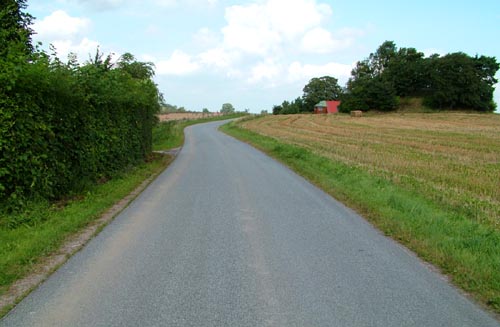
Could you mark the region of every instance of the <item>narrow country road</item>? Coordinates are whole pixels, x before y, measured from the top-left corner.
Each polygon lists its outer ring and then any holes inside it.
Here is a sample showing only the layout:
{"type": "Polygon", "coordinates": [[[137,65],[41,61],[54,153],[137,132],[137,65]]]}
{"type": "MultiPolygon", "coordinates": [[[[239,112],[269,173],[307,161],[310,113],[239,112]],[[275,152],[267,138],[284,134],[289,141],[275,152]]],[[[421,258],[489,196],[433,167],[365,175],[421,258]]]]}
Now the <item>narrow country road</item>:
{"type": "Polygon", "coordinates": [[[124,211],[81,251],[74,256],[0,322],[0,326],[292,326],[454,326],[500,326],[498,322],[447,284],[445,280],[400,246],[382,235],[360,217],[280,164],[252,148],[217,131],[220,122],[192,126],[186,130],[186,143],[175,162],[161,175],[124,211]]]}

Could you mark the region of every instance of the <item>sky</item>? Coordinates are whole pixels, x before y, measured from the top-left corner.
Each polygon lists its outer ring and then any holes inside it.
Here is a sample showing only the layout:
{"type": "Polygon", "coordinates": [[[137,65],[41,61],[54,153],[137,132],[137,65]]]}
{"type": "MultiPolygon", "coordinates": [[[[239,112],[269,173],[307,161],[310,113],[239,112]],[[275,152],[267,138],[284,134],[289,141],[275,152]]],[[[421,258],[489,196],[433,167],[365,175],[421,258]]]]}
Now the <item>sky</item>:
{"type": "MultiPolygon", "coordinates": [[[[344,86],[355,63],[366,58],[386,40],[394,41],[398,47],[413,47],[429,56],[434,53],[443,54],[462,51],[472,56],[477,54],[495,57],[500,61],[500,0],[423,0],[415,1],[393,0],[364,1],[356,0],[154,0],[29,0],[27,11],[36,18],[33,28],[36,33],[33,39],[42,43],[46,50],[50,43],[55,47],[59,58],[66,59],[69,52],[76,53],[80,62],[85,62],[97,49],[116,58],[125,53],[131,53],[139,60],[155,64],[155,80],[167,103],[199,112],[204,108],[214,111],[219,111],[224,103],[231,103],[236,109],[259,113],[263,110],[272,111],[272,106],[301,96],[303,87],[314,77],[333,76],[344,86]]],[[[495,90],[494,100],[500,105],[500,90],[495,90]]]]}

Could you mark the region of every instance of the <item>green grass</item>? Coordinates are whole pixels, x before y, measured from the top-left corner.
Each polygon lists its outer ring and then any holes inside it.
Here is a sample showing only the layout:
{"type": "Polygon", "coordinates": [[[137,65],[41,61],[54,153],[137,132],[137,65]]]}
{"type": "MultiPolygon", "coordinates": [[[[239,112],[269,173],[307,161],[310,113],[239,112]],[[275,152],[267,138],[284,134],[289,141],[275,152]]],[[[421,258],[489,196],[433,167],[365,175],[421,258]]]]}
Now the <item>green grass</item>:
{"type": "Polygon", "coordinates": [[[480,301],[500,314],[500,232],[492,226],[469,219],[459,212],[445,208],[416,192],[409,190],[382,177],[371,174],[368,171],[327,158],[295,145],[287,144],[270,137],[264,136],[239,127],[235,122],[222,126],[221,130],[262,150],[285,164],[333,196],[359,212],[386,234],[404,244],[425,260],[434,264],[450,277],[453,283],[467,291],[480,301]]]}
{"type": "Polygon", "coordinates": [[[11,284],[18,279],[26,276],[40,259],[58,249],[67,237],[79,231],[98,218],[108,209],[131,192],[146,179],[162,171],[172,159],[167,156],[159,156],[148,163],[142,164],[103,184],[94,186],[88,190],[86,194],[79,196],[63,205],[59,203],[50,203],[46,201],[39,201],[28,204],[23,211],[3,218],[7,220],[21,220],[24,222],[13,229],[3,225],[0,229],[0,295],[5,293],[11,284]]]}

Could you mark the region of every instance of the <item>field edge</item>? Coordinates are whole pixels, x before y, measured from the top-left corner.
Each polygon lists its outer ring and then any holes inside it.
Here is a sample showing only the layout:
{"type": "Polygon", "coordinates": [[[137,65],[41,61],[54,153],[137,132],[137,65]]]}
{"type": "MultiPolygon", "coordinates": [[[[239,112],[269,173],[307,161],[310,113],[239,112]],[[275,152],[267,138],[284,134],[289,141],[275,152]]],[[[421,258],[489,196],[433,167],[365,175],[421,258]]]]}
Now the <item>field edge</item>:
{"type": "MultiPolygon", "coordinates": [[[[444,234],[448,237],[467,231],[475,233],[481,237],[495,232],[449,212],[444,211],[436,204],[416,194],[403,189],[379,177],[373,176],[357,168],[319,156],[304,148],[281,142],[277,139],[256,133],[231,122],[220,127],[221,131],[260,150],[289,167],[294,171],[335,198],[359,213],[379,230],[410,250],[427,263],[432,265],[463,293],[492,314],[496,319],[500,321],[500,286],[483,276],[478,279],[473,267],[460,267],[460,255],[470,255],[470,252],[454,254],[447,244],[441,244],[439,238],[444,234]],[[431,218],[437,216],[445,221],[436,234],[431,237],[425,236],[434,222],[431,218]],[[363,201],[374,187],[385,192],[388,196],[369,201],[363,201]],[[346,184],[339,185],[335,179],[342,179],[349,184],[359,186],[368,190],[349,190],[346,184]],[[415,213],[423,220],[416,227],[410,220],[415,213]],[[449,230],[456,225],[460,227],[457,231],[449,230]],[[456,257],[449,261],[450,255],[456,257]],[[400,218],[406,215],[406,219],[400,218]]],[[[500,236],[496,234],[500,241],[500,236]]]]}

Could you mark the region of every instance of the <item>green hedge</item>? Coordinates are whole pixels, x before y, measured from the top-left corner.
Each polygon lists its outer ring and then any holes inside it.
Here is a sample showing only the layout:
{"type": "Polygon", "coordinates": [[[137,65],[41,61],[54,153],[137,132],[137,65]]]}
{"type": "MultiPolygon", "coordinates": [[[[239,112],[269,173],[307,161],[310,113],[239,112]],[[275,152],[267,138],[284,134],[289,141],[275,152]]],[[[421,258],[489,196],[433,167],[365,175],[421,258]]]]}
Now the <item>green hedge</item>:
{"type": "Polygon", "coordinates": [[[0,60],[0,81],[5,87],[0,88],[0,204],[5,208],[17,208],[28,198],[56,198],[84,189],[86,185],[108,177],[119,171],[144,159],[152,150],[152,128],[156,120],[156,114],[159,110],[159,91],[152,80],[153,70],[150,64],[138,62],[128,53],[113,65],[109,57],[104,60],[98,51],[95,58],[84,65],[79,65],[74,58],[63,64],[57,57],[49,56],[42,51],[25,58],[3,56],[0,60]]]}

